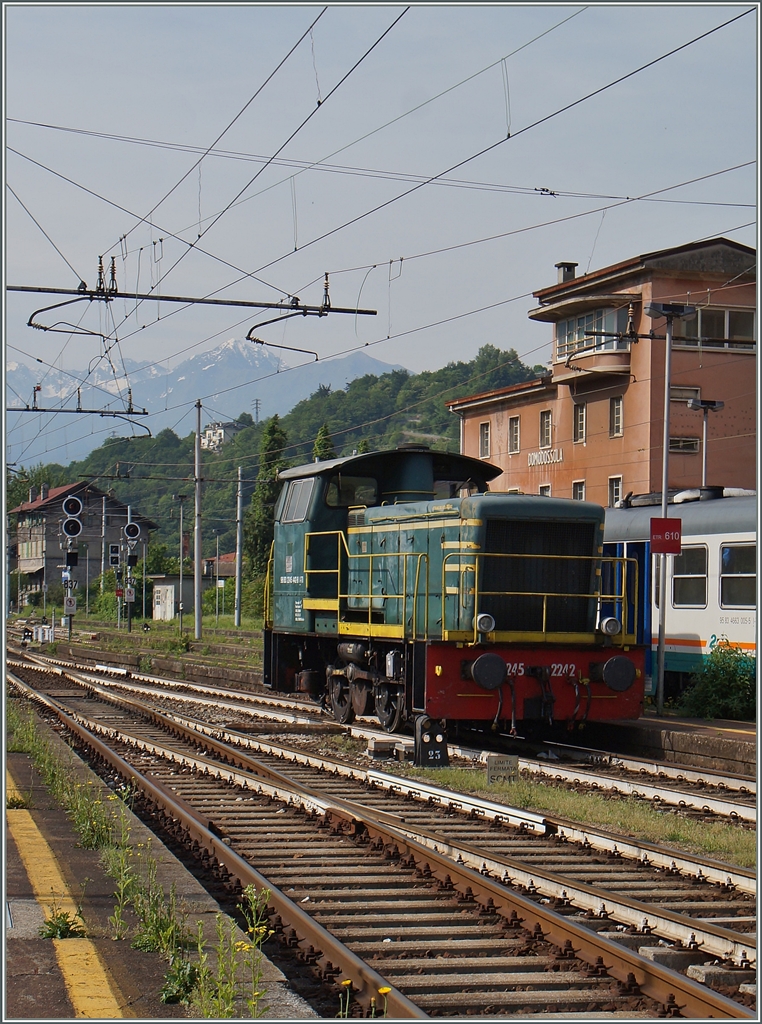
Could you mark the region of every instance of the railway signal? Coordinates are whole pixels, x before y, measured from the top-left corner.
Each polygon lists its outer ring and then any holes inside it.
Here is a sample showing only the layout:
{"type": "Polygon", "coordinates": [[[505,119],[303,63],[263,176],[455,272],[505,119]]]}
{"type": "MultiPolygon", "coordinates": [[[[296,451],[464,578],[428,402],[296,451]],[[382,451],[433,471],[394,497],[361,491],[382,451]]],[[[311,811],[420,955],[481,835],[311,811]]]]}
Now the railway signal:
{"type": "Polygon", "coordinates": [[[65,537],[69,539],[73,539],[79,536],[82,530],[82,523],[80,517],[83,510],[83,503],[76,495],[70,495],[63,500],[62,509],[66,517],[63,522],[62,527],[62,532],[65,537]]]}

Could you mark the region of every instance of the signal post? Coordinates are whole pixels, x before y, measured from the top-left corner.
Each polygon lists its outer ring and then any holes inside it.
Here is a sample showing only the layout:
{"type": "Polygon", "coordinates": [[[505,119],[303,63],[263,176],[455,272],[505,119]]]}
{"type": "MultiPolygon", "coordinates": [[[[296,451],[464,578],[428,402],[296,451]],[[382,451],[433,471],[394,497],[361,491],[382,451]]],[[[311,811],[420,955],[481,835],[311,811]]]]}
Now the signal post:
{"type": "Polygon", "coordinates": [[[81,515],[84,507],[80,498],[75,495],[69,495],[63,500],[62,507],[65,517],[61,525],[61,547],[63,551],[65,543],[65,563],[62,567],[62,582],[64,590],[64,612],[67,617],[69,642],[72,637],[73,619],[76,609],[76,598],[73,594],[78,582],[71,578],[71,569],[78,565],[78,550],[73,546],[73,542],[82,533],[81,515]]]}

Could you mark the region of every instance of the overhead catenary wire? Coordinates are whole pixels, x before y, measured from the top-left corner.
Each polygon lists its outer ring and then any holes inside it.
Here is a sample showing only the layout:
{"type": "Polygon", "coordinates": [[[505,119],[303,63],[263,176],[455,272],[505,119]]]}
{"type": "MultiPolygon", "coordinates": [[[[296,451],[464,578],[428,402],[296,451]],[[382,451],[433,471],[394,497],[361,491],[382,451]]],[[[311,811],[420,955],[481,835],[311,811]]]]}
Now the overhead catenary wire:
{"type": "MultiPolygon", "coordinates": [[[[587,101],[702,40],[753,12],[754,8],[750,8],[652,60],[579,98],[536,120],[511,134],[509,138],[502,138],[452,165],[446,169],[392,198],[352,218],[338,226],[302,244],[300,251],[352,225],[410,195],[434,181],[487,154],[508,142],[587,101]]],[[[254,273],[260,273],[292,255],[292,253],[286,253],[258,268],[254,273]]]]}
{"type": "MultiPolygon", "coordinates": [[[[238,191],[234,197],[212,220],[203,230],[201,237],[208,233],[240,198],[269,165],[272,159],[278,156],[282,151],[310,121],[315,115],[367,58],[406,14],[410,8],[406,7],[331,89],[321,103],[313,109],[291,133],[279,147],[272,156],[243,187],[238,191]]],[[[185,258],[196,245],[195,240],[160,277],[157,284],[166,279],[185,258]]]]}
{"type": "MultiPolygon", "coordinates": [[[[125,239],[141,224],[145,223],[155,212],[198,167],[200,171],[203,160],[228,132],[286,63],[307,36],[312,36],[312,32],[315,26],[329,8],[324,7],[313,21],[265,79],[250,98],[207,148],[201,156],[143,217],[121,237],[125,239]]],[[[199,201],[199,238],[201,237],[200,220],[200,198],[199,201]]],[[[108,251],[114,248],[113,245],[108,251]]]]}

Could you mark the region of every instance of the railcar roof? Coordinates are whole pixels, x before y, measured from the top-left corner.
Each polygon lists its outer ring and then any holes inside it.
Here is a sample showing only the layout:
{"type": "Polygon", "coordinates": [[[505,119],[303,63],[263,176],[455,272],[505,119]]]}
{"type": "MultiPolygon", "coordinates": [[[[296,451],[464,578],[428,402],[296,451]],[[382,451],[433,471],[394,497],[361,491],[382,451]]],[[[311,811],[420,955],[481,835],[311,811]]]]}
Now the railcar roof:
{"type": "Polygon", "coordinates": [[[428,454],[432,457],[434,479],[473,479],[487,481],[494,479],[502,472],[500,468],[481,460],[462,455],[419,448],[400,448],[343,457],[325,461],[315,462],[283,470],[279,474],[279,480],[289,480],[318,475],[337,470],[354,472],[360,475],[382,475],[393,465],[412,455],[428,454]]]}
{"type": "MultiPolygon", "coordinates": [[[[757,507],[756,496],[718,498],[706,501],[685,502],[668,506],[668,518],[682,519],[682,535],[723,534],[729,535],[739,532],[755,532],[757,527],[757,507]]],[[[661,517],[660,505],[633,507],[626,509],[606,508],[604,543],[624,541],[650,540],[650,519],[661,517]]]]}

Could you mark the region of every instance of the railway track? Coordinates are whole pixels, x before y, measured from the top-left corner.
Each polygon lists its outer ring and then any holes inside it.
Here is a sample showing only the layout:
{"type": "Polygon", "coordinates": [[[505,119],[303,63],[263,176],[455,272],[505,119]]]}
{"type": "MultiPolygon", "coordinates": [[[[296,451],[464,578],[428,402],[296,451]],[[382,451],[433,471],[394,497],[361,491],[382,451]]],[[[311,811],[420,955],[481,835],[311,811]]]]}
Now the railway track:
{"type": "MultiPolygon", "coordinates": [[[[748,828],[756,827],[756,783],[754,779],[704,770],[700,771],[549,742],[546,747],[553,758],[519,756],[519,772],[583,791],[595,791],[632,796],[665,808],[674,808],[687,816],[711,820],[718,816],[748,828]]],[[[124,692],[132,692],[165,708],[178,702],[209,708],[214,720],[223,725],[230,714],[254,715],[275,721],[297,725],[328,725],[332,722],[317,705],[306,700],[293,700],[283,696],[254,693],[133,673],[106,665],[86,666],[30,655],[25,655],[34,665],[56,664],[64,670],[74,670],[93,680],[118,687],[124,692]]],[[[450,744],[451,754],[472,761],[484,760],[493,752],[474,747],[450,744]]],[[[348,727],[334,726],[352,735],[389,740],[389,735],[361,722],[348,727]]],[[[400,736],[397,741],[412,750],[412,741],[400,736]]]]}
{"type": "Polygon", "coordinates": [[[252,736],[216,738],[214,727],[151,711],[84,680],[84,686],[72,686],[75,677],[25,670],[50,695],[42,699],[114,770],[139,779],[155,812],[174,823],[241,885],[254,870],[258,883],[275,890],[276,927],[284,941],[295,941],[327,979],[339,964],[365,1007],[379,987],[391,986],[396,1016],[531,1013],[554,1006],[561,1012],[675,1015],[676,1006],[700,1016],[747,1016],[745,1009],[628,948],[646,946],[680,932],[682,959],[705,960],[697,945],[738,968],[755,944],[740,918],[753,918],[753,880],[711,883],[706,875],[685,879],[676,864],[656,872],[653,863],[627,864],[620,850],[597,850],[536,815],[462,807],[451,792],[439,799],[418,784],[418,797],[399,791],[400,779],[375,772],[353,778],[354,768],[321,762],[299,751],[286,751],[290,765],[252,736]],[[651,903],[613,896],[637,876],[662,899],[651,903]],[[742,930],[716,923],[724,911],[742,930]],[[670,901],[683,902],[687,915],[671,910],[670,901]]]}

